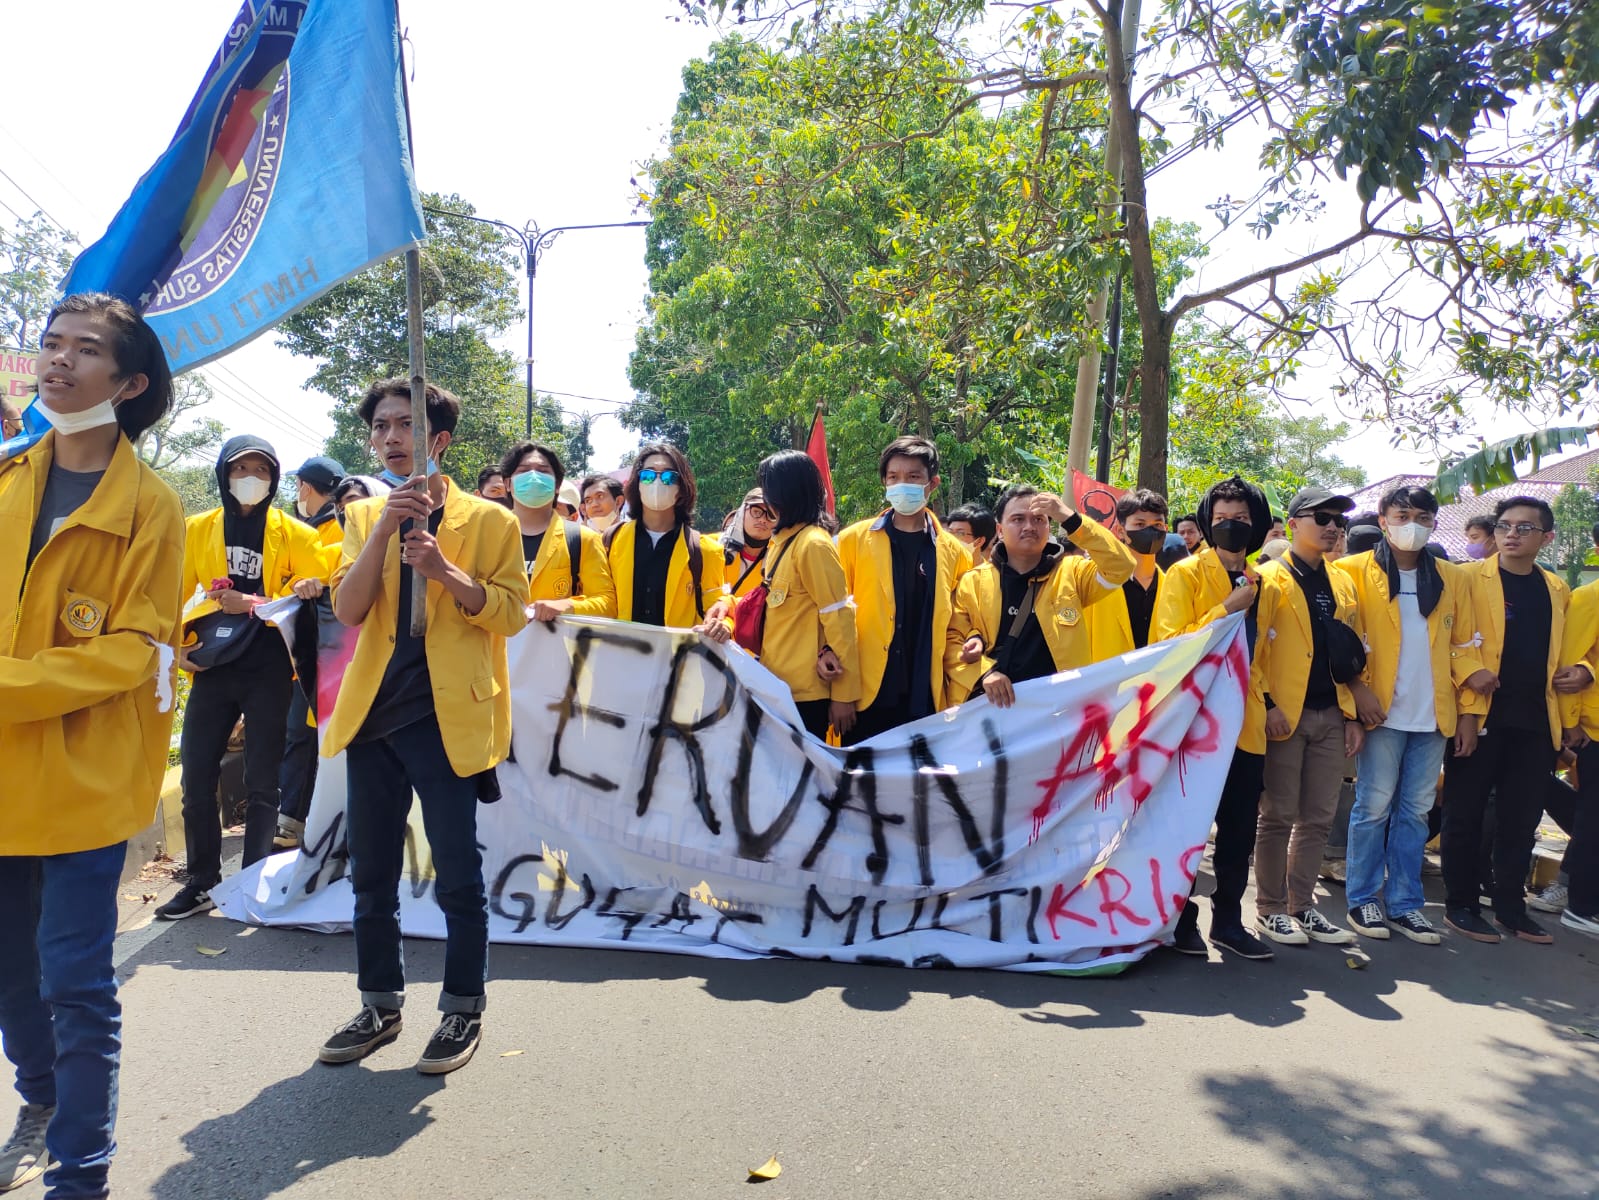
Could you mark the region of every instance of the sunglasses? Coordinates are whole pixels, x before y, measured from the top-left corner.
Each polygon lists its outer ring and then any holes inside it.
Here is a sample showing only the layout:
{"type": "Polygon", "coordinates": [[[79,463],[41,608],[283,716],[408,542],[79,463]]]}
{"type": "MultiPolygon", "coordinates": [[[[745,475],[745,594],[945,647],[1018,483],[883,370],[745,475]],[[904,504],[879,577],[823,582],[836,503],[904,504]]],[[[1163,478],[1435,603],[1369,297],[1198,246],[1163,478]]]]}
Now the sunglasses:
{"type": "Polygon", "coordinates": [[[680,482],[680,474],[675,470],[670,469],[659,471],[649,468],[641,470],[638,474],[638,479],[641,484],[648,484],[658,481],[669,486],[675,485],[680,482]]]}
{"type": "Polygon", "coordinates": [[[1312,513],[1301,513],[1300,517],[1312,517],[1318,526],[1324,527],[1330,524],[1334,525],[1339,529],[1347,528],[1348,520],[1345,514],[1322,511],[1316,511],[1312,513]]]}

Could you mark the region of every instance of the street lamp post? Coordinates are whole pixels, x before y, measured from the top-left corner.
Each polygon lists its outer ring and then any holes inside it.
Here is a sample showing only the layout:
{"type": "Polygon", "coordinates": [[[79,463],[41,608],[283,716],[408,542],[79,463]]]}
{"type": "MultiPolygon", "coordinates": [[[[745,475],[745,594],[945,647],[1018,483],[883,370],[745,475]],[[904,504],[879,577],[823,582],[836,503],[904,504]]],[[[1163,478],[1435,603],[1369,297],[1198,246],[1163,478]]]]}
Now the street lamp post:
{"type": "Polygon", "coordinates": [[[567,225],[543,230],[532,220],[520,229],[505,222],[427,206],[425,211],[441,216],[461,218],[497,227],[514,238],[521,247],[526,267],[527,291],[527,324],[525,370],[526,406],[526,436],[532,436],[535,401],[534,380],[534,308],[537,266],[543,254],[561,234],[572,231],[645,227],[649,221],[567,225]]]}

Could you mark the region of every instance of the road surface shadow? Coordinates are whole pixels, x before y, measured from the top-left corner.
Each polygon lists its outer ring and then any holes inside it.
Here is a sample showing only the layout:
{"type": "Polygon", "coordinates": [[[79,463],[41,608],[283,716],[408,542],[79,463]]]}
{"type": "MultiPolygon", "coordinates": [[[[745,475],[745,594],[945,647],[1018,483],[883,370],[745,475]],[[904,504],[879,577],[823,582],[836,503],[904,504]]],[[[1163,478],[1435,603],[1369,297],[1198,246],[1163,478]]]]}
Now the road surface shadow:
{"type": "Polygon", "coordinates": [[[299,1075],[270,1085],[236,1111],[203,1121],[181,1137],[189,1158],[168,1168],[151,1186],[150,1195],[159,1200],[193,1200],[197,1197],[227,1197],[231,1200],[267,1200],[328,1166],[352,1159],[380,1159],[422,1132],[435,1120],[425,1099],[444,1086],[444,1077],[421,1076],[411,1066],[379,1071],[364,1062],[338,1067],[315,1064],[299,1075]]]}
{"type": "Polygon", "coordinates": [[[1501,1040],[1487,1059],[1509,1099],[1486,1111],[1462,1107],[1450,1112],[1418,1107],[1382,1082],[1323,1074],[1301,1078],[1291,1089],[1264,1075],[1250,1072],[1215,1073],[1200,1081],[1197,1102],[1209,1105],[1215,1126],[1254,1162],[1262,1155],[1291,1167],[1291,1177],[1223,1172],[1173,1188],[1168,1185],[1132,1196],[1129,1200],[1427,1200],[1524,1200],[1528,1197],[1593,1197],[1599,1182],[1599,1050],[1553,1069],[1547,1056],[1501,1040]]]}

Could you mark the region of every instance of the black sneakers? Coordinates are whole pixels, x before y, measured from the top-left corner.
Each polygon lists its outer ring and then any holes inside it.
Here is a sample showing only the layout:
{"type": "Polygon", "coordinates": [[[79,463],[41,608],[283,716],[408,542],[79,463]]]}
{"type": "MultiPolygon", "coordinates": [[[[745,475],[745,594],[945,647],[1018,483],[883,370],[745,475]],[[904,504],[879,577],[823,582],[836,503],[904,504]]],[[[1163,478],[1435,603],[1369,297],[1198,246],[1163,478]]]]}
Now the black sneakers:
{"type": "Polygon", "coordinates": [[[1501,928],[1514,935],[1517,939],[1536,944],[1551,944],[1554,938],[1539,924],[1523,913],[1519,915],[1497,915],[1496,919],[1501,928]]]}
{"type": "Polygon", "coordinates": [[[1394,916],[1389,919],[1392,926],[1408,939],[1419,944],[1436,945],[1441,943],[1441,936],[1435,927],[1418,910],[1394,916]]]}
{"type": "Polygon", "coordinates": [[[1485,943],[1498,943],[1502,936],[1485,920],[1476,912],[1466,908],[1446,908],[1445,919],[1448,926],[1469,939],[1485,943]]]}
{"type": "Polygon", "coordinates": [[[1385,940],[1390,938],[1391,932],[1386,922],[1381,908],[1375,901],[1369,901],[1357,907],[1351,907],[1348,911],[1348,918],[1350,925],[1357,933],[1374,939],[1385,940]]]}
{"type": "Polygon", "coordinates": [[[189,882],[170,900],[156,909],[155,917],[162,920],[179,920],[211,910],[216,907],[207,889],[189,882]]]}
{"type": "Polygon", "coordinates": [[[444,1017],[417,1063],[417,1070],[424,1074],[446,1074],[466,1065],[475,1052],[481,1037],[481,1016],[477,1014],[451,1013],[444,1017]]]}
{"type": "Polygon", "coordinates": [[[1240,924],[1234,926],[1218,929],[1212,926],[1210,937],[1210,942],[1220,949],[1249,960],[1266,961],[1274,958],[1274,951],[1265,943],[1240,924]]]}
{"type": "Polygon", "coordinates": [[[370,1005],[363,1008],[357,1016],[335,1031],[318,1051],[318,1059],[324,1063],[341,1064],[358,1060],[398,1037],[402,1027],[401,1013],[397,1010],[381,1009],[370,1005]]]}
{"type": "Polygon", "coordinates": [[[1195,925],[1179,921],[1173,933],[1172,949],[1182,954],[1208,958],[1209,950],[1207,943],[1199,933],[1195,925]]]}

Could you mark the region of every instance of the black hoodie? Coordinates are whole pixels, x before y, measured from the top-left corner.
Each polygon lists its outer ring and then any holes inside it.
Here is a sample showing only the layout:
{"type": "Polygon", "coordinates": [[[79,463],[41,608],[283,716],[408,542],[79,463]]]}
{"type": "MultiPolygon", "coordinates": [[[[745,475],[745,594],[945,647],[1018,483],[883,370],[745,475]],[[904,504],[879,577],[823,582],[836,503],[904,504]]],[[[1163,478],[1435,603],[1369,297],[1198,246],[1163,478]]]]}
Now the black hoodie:
{"type": "Polygon", "coordinates": [[[267,515],[280,484],[281,465],[273,447],[264,439],[251,435],[239,435],[224,442],[215,468],[224,516],[223,535],[230,578],[235,588],[248,594],[263,594],[263,554],[267,515]],[[230,461],[247,452],[259,453],[271,462],[271,489],[266,498],[246,516],[229,488],[228,471],[230,461]]]}

